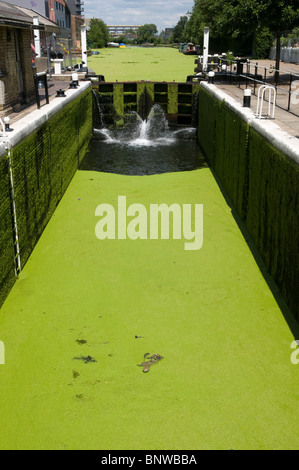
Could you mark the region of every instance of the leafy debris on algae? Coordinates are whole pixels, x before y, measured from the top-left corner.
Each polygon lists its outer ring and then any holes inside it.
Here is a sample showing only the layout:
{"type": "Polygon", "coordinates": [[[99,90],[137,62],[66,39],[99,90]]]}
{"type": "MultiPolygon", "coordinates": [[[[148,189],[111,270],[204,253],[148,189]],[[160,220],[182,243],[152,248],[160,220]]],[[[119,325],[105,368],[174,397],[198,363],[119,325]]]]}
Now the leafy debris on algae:
{"type": "Polygon", "coordinates": [[[86,364],[92,362],[98,362],[95,359],[90,356],[84,357],[85,356],[82,356],[78,357],[74,357],[73,359],[77,360],[81,360],[86,364]]]}
{"type": "Polygon", "coordinates": [[[82,339],[81,340],[77,339],[76,342],[81,345],[84,344],[88,343],[87,342],[86,340],[82,339]]]}
{"type": "Polygon", "coordinates": [[[136,365],[143,367],[143,372],[149,372],[151,366],[157,363],[164,358],[159,354],[154,354],[150,355],[150,353],[145,353],[144,356],[145,361],[138,364],[136,365]]]}

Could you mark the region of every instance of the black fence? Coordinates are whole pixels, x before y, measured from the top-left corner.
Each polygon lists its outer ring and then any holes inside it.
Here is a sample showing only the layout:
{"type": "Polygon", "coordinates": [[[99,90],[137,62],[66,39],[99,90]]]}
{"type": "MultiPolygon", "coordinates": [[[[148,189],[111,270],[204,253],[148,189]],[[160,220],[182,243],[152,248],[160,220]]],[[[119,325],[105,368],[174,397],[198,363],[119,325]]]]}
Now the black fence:
{"type": "Polygon", "coordinates": [[[34,74],[34,78],[35,92],[37,108],[39,109],[41,106],[41,97],[39,93],[39,89],[44,88],[45,92],[44,99],[46,100],[46,104],[49,104],[49,98],[48,85],[47,76],[46,72],[42,72],[34,74]]]}

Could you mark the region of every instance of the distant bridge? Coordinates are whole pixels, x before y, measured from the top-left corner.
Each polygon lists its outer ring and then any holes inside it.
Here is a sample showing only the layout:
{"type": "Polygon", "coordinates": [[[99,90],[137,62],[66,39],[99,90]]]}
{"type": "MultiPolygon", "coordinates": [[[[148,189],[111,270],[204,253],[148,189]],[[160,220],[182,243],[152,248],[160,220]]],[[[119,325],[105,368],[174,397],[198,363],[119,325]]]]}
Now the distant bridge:
{"type": "Polygon", "coordinates": [[[136,35],[138,30],[140,27],[140,25],[107,25],[111,37],[118,37],[122,35],[127,35],[128,33],[132,33],[136,35]]]}
{"type": "MultiPolygon", "coordinates": [[[[133,37],[136,37],[138,29],[140,28],[140,25],[107,25],[109,32],[111,38],[115,38],[123,35],[127,37],[131,33],[133,37]]],[[[87,27],[87,30],[89,30],[90,24],[91,19],[89,19],[85,18],[85,23],[87,27]]]]}

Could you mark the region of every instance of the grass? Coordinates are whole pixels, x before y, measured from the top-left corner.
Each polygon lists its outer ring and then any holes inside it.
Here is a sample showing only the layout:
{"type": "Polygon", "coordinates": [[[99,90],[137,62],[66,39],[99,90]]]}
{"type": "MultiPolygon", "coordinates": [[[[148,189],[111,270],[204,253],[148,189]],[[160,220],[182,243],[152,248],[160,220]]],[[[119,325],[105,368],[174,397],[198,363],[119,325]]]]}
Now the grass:
{"type": "Polygon", "coordinates": [[[181,53],[176,49],[163,47],[147,48],[127,47],[126,49],[108,48],[99,50],[100,55],[95,55],[88,57],[88,67],[92,69],[97,74],[104,75],[106,81],[136,81],[140,80],[165,81],[186,81],[186,77],[193,74],[195,66],[194,64],[195,56],[187,56],[181,53]]]}

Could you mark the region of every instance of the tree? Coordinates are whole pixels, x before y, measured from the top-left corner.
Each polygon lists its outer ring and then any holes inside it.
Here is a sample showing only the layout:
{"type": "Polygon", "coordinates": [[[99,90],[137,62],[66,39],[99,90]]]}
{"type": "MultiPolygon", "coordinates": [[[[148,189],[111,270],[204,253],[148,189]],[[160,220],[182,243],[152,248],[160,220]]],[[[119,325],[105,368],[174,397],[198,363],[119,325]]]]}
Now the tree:
{"type": "Polygon", "coordinates": [[[299,21],[299,7],[298,0],[195,0],[195,2],[190,20],[190,26],[193,24],[209,26],[211,31],[211,37],[215,36],[224,39],[229,37],[240,42],[254,44],[258,33],[268,28],[269,32],[275,34],[276,38],[276,69],[279,70],[280,62],[280,41],[282,31],[289,31],[297,25],[299,21]]]}
{"type": "Polygon", "coordinates": [[[237,44],[240,50],[248,50],[253,44],[257,28],[259,27],[258,16],[253,4],[258,0],[195,0],[195,13],[199,18],[202,25],[210,27],[210,34],[211,40],[220,39],[220,43],[223,43],[225,48],[231,48],[234,43],[237,44]]]}
{"type": "Polygon", "coordinates": [[[108,28],[104,21],[100,19],[97,19],[93,18],[90,22],[90,27],[87,38],[88,47],[98,48],[102,48],[106,46],[109,41],[110,37],[108,28]]]}
{"type": "Polygon", "coordinates": [[[279,70],[280,66],[281,35],[283,31],[289,31],[299,23],[299,7],[298,0],[239,0],[234,2],[226,2],[232,4],[230,9],[234,18],[233,23],[250,27],[250,23],[256,25],[250,29],[256,33],[257,28],[268,28],[276,37],[276,69],[279,70]],[[244,15],[246,15],[246,19],[244,22],[244,15]],[[250,21],[248,24],[248,18],[250,21]]]}
{"type": "Polygon", "coordinates": [[[185,35],[184,35],[187,22],[188,22],[188,17],[186,16],[181,16],[180,19],[177,24],[174,28],[172,38],[173,42],[178,42],[176,43],[183,42],[184,42],[185,38],[185,35]]]}
{"type": "Polygon", "coordinates": [[[270,49],[273,47],[274,35],[269,29],[268,27],[263,26],[259,28],[256,31],[255,37],[253,43],[253,55],[254,59],[267,59],[269,56],[270,49]]]}
{"type": "Polygon", "coordinates": [[[146,24],[138,28],[137,33],[137,39],[139,43],[149,42],[154,40],[157,33],[158,32],[157,27],[155,24],[146,24]]]}
{"type": "Polygon", "coordinates": [[[268,26],[270,30],[274,32],[276,36],[276,69],[279,70],[280,66],[281,38],[281,33],[284,31],[289,31],[299,24],[299,7],[298,0],[266,0],[265,3],[260,20],[264,26],[268,26]]]}
{"type": "Polygon", "coordinates": [[[189,21],[186,23],[184,31],[184,37],[186,41],[194,42],[197,44],[201,44],[203,39],[204,24],[203,24],[199,9],[199,1],[195,0],[195,4],[192,11],[188,13],[189,17],[189,21]]]}
{"type": "Polygon", "coordinates": [[[123,34],[118,37],[114,38],[114,42],[121,44],[121,43],[125,43],[126,39],[124,34],[123,34]]]}

